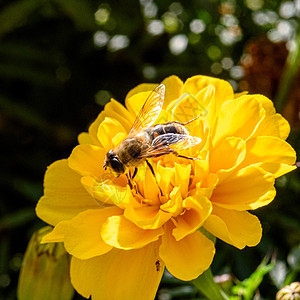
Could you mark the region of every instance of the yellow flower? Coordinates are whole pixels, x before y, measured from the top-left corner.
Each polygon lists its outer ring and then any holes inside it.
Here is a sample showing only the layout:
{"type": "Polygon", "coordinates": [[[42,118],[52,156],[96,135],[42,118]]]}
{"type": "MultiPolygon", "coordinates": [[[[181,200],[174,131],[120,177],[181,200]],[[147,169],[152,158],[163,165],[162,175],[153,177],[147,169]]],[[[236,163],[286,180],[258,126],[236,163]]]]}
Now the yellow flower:
{"type": "Polygon", "coordinates": [[[71,268],[71,281],[76,290],[85,297],[95,299],[154,299],[160,281],[165,267],[176,277],[182,280],[193,280],[210,267],[215,251],[214,245],[202,232],[207,232],[240,249],[258,244],[261,238],[262,230],[258,218],[247,211],[269,204],[275,197],[274,179],[295,169],[295,153],[291,146],[285,142],[290,130],[288,123],[281,115],[276,114],[271,101],[262,95],[235,95],[230,85],[225,81],[204,76],[191,77],[184,84],[177,76],[171,76],[162,81],[166,88],[164,106],[156,123],[174,120],[184,123],[202,114],[200,118],[187,125],[190,134],[201,139],[199,144],[182,152],[186,156],[199,158],[193,161],[170,154],[151,159],[157,182],[147,166],[140,166],[131,189],[124,174],[116,178],[102,168],[106,153],[120,143],[128,134],[136,116],[149,94],[157,85],[151,84],[141,84],[129,92],[125,100],[126,107],[112,99],[91,125],[88,132],[80,134],[79,143],[68,159],[55,162],[47,170],[44,183],[45,191],[36,208],[37,214],[44,221],[54,226],[54,230],[43,239],[44,243],[63,242],[68,253],[72,255],[71,268]]]}

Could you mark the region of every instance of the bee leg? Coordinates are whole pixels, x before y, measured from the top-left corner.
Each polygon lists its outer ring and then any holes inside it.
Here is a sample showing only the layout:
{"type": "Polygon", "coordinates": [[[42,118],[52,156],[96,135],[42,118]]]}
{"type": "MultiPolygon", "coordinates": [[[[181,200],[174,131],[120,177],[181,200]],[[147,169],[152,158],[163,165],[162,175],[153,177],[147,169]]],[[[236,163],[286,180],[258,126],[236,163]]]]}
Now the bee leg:
{"type": "Polygon", "coordinates": [[[127,181],[128,186],[129,184],[130,189],[133,189],[133,186],[131,181],[130,172],[128,173],[126,173],[127,181]]]}
{"type": "Polygon", "coordinates": [[[138,170],[139,169],[135,167],[134,173],[133,174],[131,178],[131,179],[135,179],[134,178],[136,175],[138,170]]]}
{"type": "Polygon", "coordinates": [[[135,168],[133,175],[132,177],[131,174],[130,169],[129,171],[126,175],[127,179],[127,182],[130,188],[130,189],[134,189],[136,194],[138,194],[139,193],[137,187],[136,183],[132,180],[135,176],[137,172],[137,170],[139,169],[135,168]]]}
{"type": "Polygon", "coordinates": [[[178,157],[179,157],[191,160],[199,160],[200,158],[189,157],[181,155],[179,155],[176,151],[172,150],[171,153],[178,157]]]}
{"type": "Polygon", "coordinates": [[[161,196],[163,196],[162,190],[161,189],[159,185],[154,171],[152,165],[147,161],[149,160],[145,160],[150,170],[153,175],[157,185],[160,191],[161,196]]]}
{"type": "Polygon", "coordinates": [[[177,154],[178,155],[174,154],[178,157],[185,158],[191,160],[198,160],[201,158],[197,158],[184,156],[177,154]]]}

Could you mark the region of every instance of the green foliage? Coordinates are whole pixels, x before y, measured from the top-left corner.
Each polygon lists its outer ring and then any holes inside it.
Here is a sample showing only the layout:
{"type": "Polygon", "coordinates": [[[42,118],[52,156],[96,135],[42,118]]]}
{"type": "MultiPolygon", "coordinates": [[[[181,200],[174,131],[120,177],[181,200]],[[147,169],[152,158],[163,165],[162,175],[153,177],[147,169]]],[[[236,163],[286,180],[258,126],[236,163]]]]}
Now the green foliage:
{"type": "Polygon", "coordinates": [[[237,299],[252,300],[265,275],[269,273],[274,267],[275,263],[274,262],[268,263],[269,262],[269,258],[265,257],[261,263],[257,268],[250,276],[250,277],[240,282],[231,289],[232,293],[239,297],[233,297],[229,299],[233,299],[231,300],[237,299]]]}

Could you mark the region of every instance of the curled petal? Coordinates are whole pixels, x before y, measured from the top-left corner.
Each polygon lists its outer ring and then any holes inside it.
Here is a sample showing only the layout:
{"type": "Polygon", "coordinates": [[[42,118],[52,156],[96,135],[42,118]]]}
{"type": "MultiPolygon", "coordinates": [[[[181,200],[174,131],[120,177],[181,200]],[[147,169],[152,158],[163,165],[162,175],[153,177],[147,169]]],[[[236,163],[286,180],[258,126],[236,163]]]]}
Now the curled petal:
{"type": "Polygon", "coordinates": [[[245,157],[246,153],[246,144],[241,138],[233,137],[228,137],[219,144],[212,152],[210,156],[210,171],[214,173],[221,169],[225,170],[229,170],[235,168],[242,162],[245,157]],[[226,159],[223,158],[226,157],[226,159]]]}
{"type": "Polygon", "coordinates": [[[185,208],[185,212],[177,217],[176,222],[176,228],[174,228],[172,233],[176,240],[177,241],[181,240],[188,235],[196,231],[204,222],[210,214],[212,209],[212,205],[210,201],[205,197],[198,195],[194,195],[196,196],[186,198],[184,201],[183,206],[185,208]]]}
{"type": "Polygon", "coordinates": [[[72,153],[68,159],[69,167],[78,173],[83,176],[93,176],[97,177],[104,173],[104,170],[102,166],[104,161],[105,155],[107,151],[104,148],[92,145],[85,144],[79,145],[73,149],[72,153]]]}
{"type": "Polygon", "coordinates": [[[175,181],[174,185],[177,186],[181,185],[180,186],[180,190],[182,198],[185,198],[188,192],[191,170],[191,165],[183,165],[175,163],[175,181]]]}
{"type": "Polygon", "coordinates": [[[274,107],[273,102],[264,96],[262,95],[255,95],[256,99],[261,103],[266,113],[265,117],[262,120],[258,125],[253,136],[253,137],[258,136],[272,136],[277,137],[284,140],[287,138],[290,132],[290,126],[286,119],[281,116],[280,114],[276,114],[275,111],[274,107]]]}
{"type": "Polygon", "coordinates": [[[260,241],[262,234],[262,230],[261,225],[257,217],[253,215],[246,211],[237,211],[225,209],[215,205],[212,213],[205,222],[204,227],[211,233],[218,238],[242,250],[246,246],[256,246],[260,241]]]}
{"type": "Polygon", "coordinates": [[[223,171],[218,172],[219,182],[211,197],[211,201],[224,208],[239,210],[239,211],[253,209],[266,205],[274,199],[276,192],[274,186],[275,179],[273,175],[264,171],[264,170],[253,165],[231,173],[221,172],[223,171]]]}
{"type": "Polygon", "coordinates": [[[230,84],[226,81],[219,79],[207,76],[197,75],[187,79],[183,86],[182,93],[188,92],[194,95],[197,95],[199,91],[205,88],[210,85],[213,85],[215,89],[215,97],[216,101],[215,114],[217,115],[219,112],[221,105],[225,102],[234,98],[234,93],[232,88],[230,84]]]}
{"type": "Polygon", "coordinates": [[[296,154],[293,148],[287,143],[281,139],[271,136],[261,136],[254,138],[250,139],[246,144],[247,153],[245,159],[241,165],[244,166],[255,164],[259,166],[268,172],[272,173],[276,177],[281,176],[291,171],[297,167],[294,165],[296,161],[296,154]]]}
{"type": "Polygon", "coordinates": [[[86,260],[81,260],[73,257],[71,261],[71,281],[76,290],[83,296],[87,298],[91,296],[93,300],[118,300],[122,299],[139,300],[154,300],[164,269],[164,264],[158,256],[158,243],[151,243],[150,245],[136,250],[125,250],[113,249],[109,252],[103,255],[86,260]]]}
{"type": "Polygon", "coordinates": [[[128,133],[129,132],[134,121],[134,117],[122,104],[117,101],[113,99],[111,99],[111,101],[106,104],[104,110],[106,116],[114,119],[119,121],[128,133]]]}
{"type": "Polygon", "coordinates": [[[128,220],[123,216],[111,216],[102,227],[101,236],[102,238],[107,244],[120,249],[135,249],[143,247],[149,244],[154,241],[158,240],[159,236],[163,234],[163,229],[161,228],[151,230],[149,229],[142,229],[136,226],[135,224],[128,220]]]}
{"type": "Polygon", "coordinates": [[[52,231],[44,236],[43,237],[41,243],[52,243],[63,242],[64,240],[65,228],[68,221],[61,221],[56,225],[52,231]]]}
{"type": "Polygon", "coordinates": [[[133,206],[129,206],[125,209],[124,214],[124,216],[139,227],[143,229],[155,229],[159,228],[172,217],[172,214],[165,212],[158,207],[160,206],[147,206],[136,208],[131,207],[133,206]]]}
{"type": "Polygon", "coordinates": [[[68,160],[64,160],[60,160],[49,166],[46,172],[44,182],[44,194],[39,201],[36,208],[36,212],[39,218],[52,225],[56,225],[60,221],[71,219],[79,213],[90,208],[97,208],[99,207],[95,201],[83,187],[80,181],[81,176],[68,167],[68,160]]]}
{"type": "Polygon", "coordinates": [[[127,136],[127,133],[125,129],[118,120],[111,118],[106,117],[102,122],[99,127],[97,134],[99,140],[104,148],[105,148],[106,152],[113,148],[123,139],[127,136]]]}
{"type": "Polygon", "coordinates": [[[164,108],[166,108],[170,102],[171,103],[174,100],[179,98],[181,94],[183,83],[180,78],[174,75],[171,75],[163,80],[162,83],[163,84],[165,85],[166,89],[164,103],[164,108]]]}
{"type": "Polygon", "coordinates": [[[163,261],[164,261],[169,272],[176,277],[182,280],[188,281],[196,278],[207,269],[208,269],[212,261],[215,251],[214,244],[201,233],[198,230],[177,242],[172,234],[173,225],[168,224],[165,225],[165,233],[162,237],[162,244],[159,250],[159,254],[163,261]]]}
{"type": "Polygon", "coordinates": [[[265,111],[260,103],[257,101],[255,96],[245,95],[241,97],[234,100],[228,101],[222,105],[222,107],[218,117],[217,126],[213,140],[215,146],[221,139],[232,136],[243,138],[241,139],[247,140],[255,131],[260,121],[261,122],[265,115],[265,111]]]}
{"type": "Polygon", "coordinates": [[[111,250],[112,247],[104,242],[101,237],[101,229],[103,225],[110,216],[115,215],[119,215],[123,211],[116,207],[108,207],[102,209],[88,210],[81,213],[65,224],[64,233],[64,245],[67,252],[76,257],[80,259],[88,259],[96,256],[101,255],[111,250]]]}

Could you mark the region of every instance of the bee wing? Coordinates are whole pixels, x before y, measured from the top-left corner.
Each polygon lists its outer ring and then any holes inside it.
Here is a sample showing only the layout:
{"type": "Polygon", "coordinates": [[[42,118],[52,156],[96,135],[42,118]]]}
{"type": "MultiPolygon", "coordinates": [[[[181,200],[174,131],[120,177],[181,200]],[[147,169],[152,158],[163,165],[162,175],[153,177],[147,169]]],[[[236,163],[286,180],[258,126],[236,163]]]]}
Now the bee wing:
{"type": "Polygon", "coordinates": [[[168,134],[158,135],[153,141],[151,145],[145,152],[146,153],[141,153],[138,157],[143,158],[154,156],[158,156],[166,154],[171,153],[170,149],[173,150],[178,151],[196,146],[198,144],[201,142],[201,139],[197,137],[183,134],[166,133],[168,134]]]}
{"type": "Polygon", "coordinates": [[[161,111],[163,105],[165,92],[165,85],[161,84],[154,89],[146,100],[135,120],[131,129],[129,133],[130,134],[138,130],[147,128],[151,126],[155,121],[159,115],[161,111]]]}

